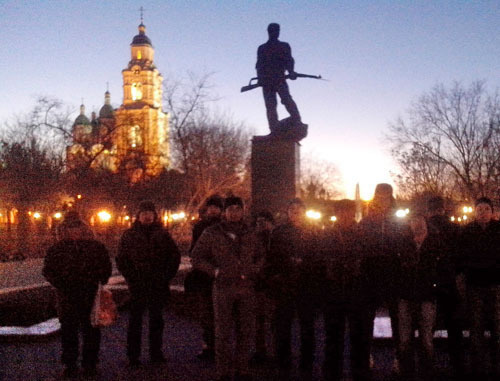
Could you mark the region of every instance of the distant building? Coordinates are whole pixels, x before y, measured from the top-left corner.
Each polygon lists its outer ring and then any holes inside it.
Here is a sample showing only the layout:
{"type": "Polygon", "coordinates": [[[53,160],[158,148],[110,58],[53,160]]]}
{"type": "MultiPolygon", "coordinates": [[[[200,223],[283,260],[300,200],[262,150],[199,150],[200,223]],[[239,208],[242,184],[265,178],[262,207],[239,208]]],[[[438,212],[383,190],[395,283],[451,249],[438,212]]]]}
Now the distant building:
{"type": "Polygon", "coordinates": [[[145,177],[155,177],[165,168],[169,166],[168,115],[162,111],[162,86],[163,78],[154,64],[154,49],[150,40],[145,33],[145,27],[142,22],[138,28],[140,33],[134,37],[131,44],[131,60],[122,72],[123,80],[123,103],[117,110],[112,108],[109,90],[105,94],[104,104],[97,115],[93,112],[90,119],[85,115],[85,105],[80,106],[80,115],[76,118],[72,128],[73,144],[67,148],[68,170],[84,166],[95,168],[105,168],[114,172],[125,171],[131,181],[135,182],[145,177]]]}

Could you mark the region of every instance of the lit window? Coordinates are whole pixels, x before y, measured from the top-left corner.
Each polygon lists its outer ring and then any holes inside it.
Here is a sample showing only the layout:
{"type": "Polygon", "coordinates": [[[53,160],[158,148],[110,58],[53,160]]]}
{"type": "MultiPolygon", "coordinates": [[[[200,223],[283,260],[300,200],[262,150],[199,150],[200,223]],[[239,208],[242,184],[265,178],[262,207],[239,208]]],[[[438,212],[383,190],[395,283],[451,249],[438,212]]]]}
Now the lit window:
{"type": "Polygon", "coordinates": [[[141,100],[142,98],[142,84],[140,83],[133,83],[132,86],[131,91],[133,100],[141,100]]]}
{"type": "Polygon", "coordinates": [[[135,125],[130,128],[128,137],[130,146],[132,148],[136,148],[142,145],[141,128],[137,125],[135,125]]]}
{"type": "Polygon", "coordinates": [[[142,57],[142,53],[140,49],[137,53],[137,58],[139,61],[142,57]]]}

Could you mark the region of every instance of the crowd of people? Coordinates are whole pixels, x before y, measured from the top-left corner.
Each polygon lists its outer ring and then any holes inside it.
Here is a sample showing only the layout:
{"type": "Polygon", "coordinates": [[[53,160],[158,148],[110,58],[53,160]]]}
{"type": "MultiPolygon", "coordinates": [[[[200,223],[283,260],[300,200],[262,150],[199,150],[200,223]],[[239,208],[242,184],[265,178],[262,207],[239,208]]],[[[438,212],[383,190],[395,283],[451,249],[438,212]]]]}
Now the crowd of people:
{"type": "MultiPolygon", "coordinates": [[[[412,213],[407,219],[396,218],[392,186],[378,183],[366,217],[355,223],[354,211],[336,215],[338,219],[332,228],[322,228],[306,221],[306,207],[301,199],[289,201],[284,224],[276,224],[272,214],[265,211],[256,215],[252,225],[246,224],[244,202],[238,197],[221,198],[215,195],[206,200],[200,220],[194,227],[190,252],[193,268],[184,281],[186,292],[194,294],[204,341],[198,358],[215,362],[218,380],[251,380],[250,362],[275,364],[277,379],[289,381],[293,368],[291,342],[293,321],[297,318],[300,335],[299,373],[302,380],[312,379],[316,348],[315,321],[323,317],[325,335],[323,380],[343,380],[344,336],[348,328],[352,380],[371,380],[371,350],[375,315],[381,307],[389,312],[396,361],[393,373],[402,380],[420,379],[431,380],[436,378],[433,339],[438,323],[448,331],[447,348],[454,379],[499,379],[500,371],[500,222],[493,219],[493,204],[487,197],[476,200],[474,221],[463,227],[453,224],[446,215],[443,198],[436,197],[429,200],[425,211],[412,213]],[[463,330],[470,330],[470,362],[465,361],[463,330]]],[[[99,283],[105,284],[111,273],[111,263],[105,247],[93,238],[85,224],[78,217],[69,215],[61,225],[62,239],[48,250],[43,271],[47,279],[58,291],[62,332],[62,359],[65,376],[72,377],[78,372],[78,330],[83,332],[83,371],[95,375],[99,348],[99,329],[90,325],[90,308],[99,283]]],[[[154,204],[142,202],[133,226],[121,236],[116,262],[130,289],[130,312],[126,354],[132,368],[141,365],[142,316],[147,308],[149,315],[149,356],[152,363],[165,362],[162,350],[163,319],[162,313],[171,280],[179,269],[180,253],[168,231],[159,223],[154,204]]]]}

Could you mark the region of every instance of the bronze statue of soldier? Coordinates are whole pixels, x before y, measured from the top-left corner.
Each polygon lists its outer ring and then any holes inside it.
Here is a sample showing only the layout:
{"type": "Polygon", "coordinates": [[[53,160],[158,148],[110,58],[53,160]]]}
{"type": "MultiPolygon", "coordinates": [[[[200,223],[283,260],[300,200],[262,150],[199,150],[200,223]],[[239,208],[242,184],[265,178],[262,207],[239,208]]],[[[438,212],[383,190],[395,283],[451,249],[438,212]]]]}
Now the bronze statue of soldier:
{"type": "Polygon", "coordinates": [[[289,44],[278,39],[280,32],[280,26],[276,23],[270,23],[267,29],[269,37],[267,42],[259,46],[257,53],[257,59],[256,68],[258,80],[258,84],[262,86],[263,94],[267,112],[267,117],[270,129],[272,134],[278,130],[279,124],[277,109],[277,94],[279,94],[282,103],[290,115],[292,124],[301,124],[301,117],[296,104],[289,92],[289,88],[286,82],[286,78],[294,80],[298,77],[294,70],[294,60],[291,53],[291,48],[289,44]],[[288,72],[287,77],[284,72],[288,72]]]}

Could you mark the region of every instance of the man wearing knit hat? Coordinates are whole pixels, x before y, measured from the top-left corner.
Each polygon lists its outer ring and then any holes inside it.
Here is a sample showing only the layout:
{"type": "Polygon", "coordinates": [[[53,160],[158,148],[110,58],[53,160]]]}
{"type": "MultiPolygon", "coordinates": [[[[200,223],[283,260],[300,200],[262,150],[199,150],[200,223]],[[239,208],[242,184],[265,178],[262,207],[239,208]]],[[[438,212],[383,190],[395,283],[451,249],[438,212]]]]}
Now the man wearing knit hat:
{"type": "Polygon", "coordinates": [[[243,221],[244,212],[242,198],[232,196],[225,199],[224,208],[224,220],[220,223],[205,229],[195,246],[191,254],[194,268],[204,272],[214,278],[213,295],[215,322],[215,334],[216,364],[219,380],[230,380],[235,372],[241,380],[250,379],[249,370],[249,363],[255,328],[255,283],[264,259],[264,247],[256,235],[243,221]],[[238,312],[235,322],[234,308],[238,308],[238,312]],[[232,346],[236,340],[236,347],[232,346]]]}
{"type": "Polygon", "coordinates": [[[168,232],[159,221],[154,203],[145,201],[140,204],[136,220],[131,227],[123,233],[119,245],[118,254],[116,260],[118,268],[123,275],[128,285],[130,293],[130,315],[127,340],[127,354],[131,367],[140,365],[142,323],[142,316],[147,308],[149,312],[149,353],[152,363],[160,363],[165,362],[162,351],[163,331],[164,324],[162,314],[162,309],[169,292],[169,283],[177,272],[180,262],[180,253],[175,243],[168,232]]]}

